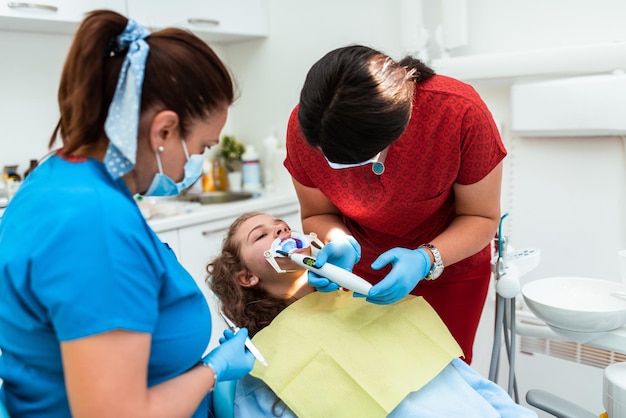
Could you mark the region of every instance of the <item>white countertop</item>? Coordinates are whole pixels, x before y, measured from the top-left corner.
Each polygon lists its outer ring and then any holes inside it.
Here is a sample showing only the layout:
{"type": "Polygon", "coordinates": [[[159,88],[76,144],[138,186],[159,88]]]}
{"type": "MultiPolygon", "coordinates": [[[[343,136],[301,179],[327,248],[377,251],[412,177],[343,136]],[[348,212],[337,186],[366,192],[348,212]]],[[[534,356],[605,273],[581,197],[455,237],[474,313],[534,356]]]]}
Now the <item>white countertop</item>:
{"type": "Polygon", "coordinates": [[[298,207],[298,201],[295,193],[282,193],[266,191],[261,191],[259,196],[240,201],[228,203],[216,203],[204,205],[197,203],[180,202],[170,198],[166,199],[162,198],[155,199],[145,198],[140,205],[144,207],[152,205],[154,216],[148,220],[149,225],[157,232],[162,232],[178,228],[225,219],[231,219],[235,215],[251,211],[267,212],[278,208],[290,206],[298,207]]]}

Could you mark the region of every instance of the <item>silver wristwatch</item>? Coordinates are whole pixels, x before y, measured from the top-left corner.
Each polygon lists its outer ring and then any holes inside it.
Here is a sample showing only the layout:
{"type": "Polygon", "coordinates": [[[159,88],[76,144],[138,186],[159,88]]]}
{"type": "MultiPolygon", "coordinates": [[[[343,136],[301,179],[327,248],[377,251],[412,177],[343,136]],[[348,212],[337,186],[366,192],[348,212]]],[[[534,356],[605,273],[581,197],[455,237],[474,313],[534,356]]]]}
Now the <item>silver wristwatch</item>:
{"type": "Polygon", "coordinates": [[[434,258],[434,262],[428,274],[426,275],[425,280],[434,280],[438,278],[442,273],[444,269],[444,265],[439,252],[437,248],[431,244],[422,244],[417,248],[426,248],[432,253],[434,258]]]}

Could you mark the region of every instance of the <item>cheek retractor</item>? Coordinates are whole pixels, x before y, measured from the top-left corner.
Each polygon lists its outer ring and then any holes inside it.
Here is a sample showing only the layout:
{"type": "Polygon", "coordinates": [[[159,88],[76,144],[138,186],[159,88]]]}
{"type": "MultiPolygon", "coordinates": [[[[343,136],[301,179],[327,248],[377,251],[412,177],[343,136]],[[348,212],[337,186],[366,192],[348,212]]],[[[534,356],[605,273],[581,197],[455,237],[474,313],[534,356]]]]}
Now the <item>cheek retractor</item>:
{"type": "Polygon", "coordinates": [[[266,259],[278,273],[292,272],[296,270],[285,270],[280,267],[276,261],[276,257],[284,257],[281,253],[291,254],[298,249],[305,248],[310,248],[311,254],[315,255],[324,245],[314,232],[307,235],[298,232],[292,231],[289,237],[284,239],[276,238],[269,249],[264,252],[264,255],[266,259]]]}

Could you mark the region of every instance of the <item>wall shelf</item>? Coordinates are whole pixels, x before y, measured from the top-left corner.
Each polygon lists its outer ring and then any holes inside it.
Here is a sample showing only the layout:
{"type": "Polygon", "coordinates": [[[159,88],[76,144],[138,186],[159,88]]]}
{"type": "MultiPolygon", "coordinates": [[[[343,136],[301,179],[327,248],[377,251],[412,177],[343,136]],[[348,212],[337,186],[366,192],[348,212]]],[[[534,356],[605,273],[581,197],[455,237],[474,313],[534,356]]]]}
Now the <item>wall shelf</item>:
{"type": "Polygon", "coordinates": [[[451,76],[467,82],[511,82],[521,78],[554,77],[574,76],[586,74],[607,73],[626,69],[626,41],[619,41],[594,44],[535,50],[451,57],[436,59],[432,60],[430,64],[439,73],[451,76]]]}

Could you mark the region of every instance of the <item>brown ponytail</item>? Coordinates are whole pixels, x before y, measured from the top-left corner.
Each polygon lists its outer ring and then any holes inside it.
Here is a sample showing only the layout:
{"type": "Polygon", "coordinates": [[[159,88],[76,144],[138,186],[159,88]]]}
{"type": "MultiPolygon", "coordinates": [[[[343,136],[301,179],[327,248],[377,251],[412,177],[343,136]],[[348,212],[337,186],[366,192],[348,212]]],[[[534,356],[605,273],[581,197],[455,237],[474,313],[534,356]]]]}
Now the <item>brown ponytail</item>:
{"type": "MultiPolygon", "coordinates": [[[[91,145],[105,138],[104,125],[126,51],[116,52],[112,47],[117,36],[123,32],[128,22],[127,18],[115,12],[106,10],[96,10],[88,14],[78,29],[64,65],[58,95],[61,117],[49,143],[51,149],[59,134],[63,142],[64,151],[69,154],[82,146],[91,145]]],[[[207,117],[214,111],[229,106],[234,100],[233,80],[228,70],[216,54],[207,44],[191,33],[180,29],[168,28],[151,34],[146,40],[150,47],[145,69],[140,111],[170,109],[179,115],[183,137],[193,122],[207,117]]]]}
{"type": "Polygon", "coordinates": [[[123,56],[107,58],[106,53],[109,44],[114,37],[123,31],[127,23],[127,18],[113,12],[98,10],[90,13],[78,29],[64,65],[58,95],[61,117],[48,145],[52,147],[59,132],[63,140],[65,151],[70,154],[80,146],[96,142],[103,134],[108,105],[111,101],[122,62],[123,56]]]}

